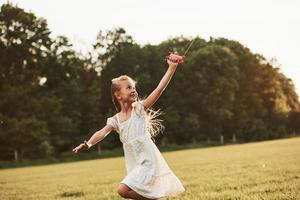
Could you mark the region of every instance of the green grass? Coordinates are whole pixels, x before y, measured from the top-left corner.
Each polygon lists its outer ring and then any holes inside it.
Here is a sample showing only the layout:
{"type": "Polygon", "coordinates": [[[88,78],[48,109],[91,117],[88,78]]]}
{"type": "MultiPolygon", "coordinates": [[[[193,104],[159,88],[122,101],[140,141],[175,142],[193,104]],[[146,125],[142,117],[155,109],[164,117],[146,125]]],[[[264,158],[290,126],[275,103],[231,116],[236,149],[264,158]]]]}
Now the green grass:
{"type": "MultiPolygon", "coordinates": [[[[231,199],[251,200],[256,199],[283,199],[290,200],[295,199],[300,199],[300,138],[292,138],[265,142],[231,145],[227,146],[182,150],[163,153],[163,155],[174,172],[182,182],[186,189],[186,193],[170,199],[192,200],[231,199]]],[[[59,164],[55,164],[0,170],[0,199],[3,200],[9,199],[13,200],[22,199],[83,199],[104,200],[109,199],[114,200],[121,199],[116,192],[116,188],[125,175],[124,157],[118,157],[116,158],[110,158],[86,161],[59,164]]]]}

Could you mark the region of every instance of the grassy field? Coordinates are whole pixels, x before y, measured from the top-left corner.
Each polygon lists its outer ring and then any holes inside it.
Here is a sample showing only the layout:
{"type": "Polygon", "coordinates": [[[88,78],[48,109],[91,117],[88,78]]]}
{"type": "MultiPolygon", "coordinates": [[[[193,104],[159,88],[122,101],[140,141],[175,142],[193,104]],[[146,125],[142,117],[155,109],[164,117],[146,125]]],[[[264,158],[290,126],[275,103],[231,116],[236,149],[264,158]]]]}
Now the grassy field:
{"type": "MultiPolygon", "coordinates": [[[[264,199],[283,199],[290,200],[295,199],[300,200],[300,138],[285,139],[263,142],[235,145],[168,152],[163,154],[169,165],[182,182],[186,189],[185,193],[177,197],[170,198],[184,200],[239,199],[243,200],[264,199]]],[[[125,175],[124,157],[113,158],[57,164],[10,169],[4,169],[0,170],[0,199],[5,200],[9,199],[13,200],[22,199],[70,199],[111,200],[123,199],[117,195],[116,189],[118,184],[125,175]]]]}

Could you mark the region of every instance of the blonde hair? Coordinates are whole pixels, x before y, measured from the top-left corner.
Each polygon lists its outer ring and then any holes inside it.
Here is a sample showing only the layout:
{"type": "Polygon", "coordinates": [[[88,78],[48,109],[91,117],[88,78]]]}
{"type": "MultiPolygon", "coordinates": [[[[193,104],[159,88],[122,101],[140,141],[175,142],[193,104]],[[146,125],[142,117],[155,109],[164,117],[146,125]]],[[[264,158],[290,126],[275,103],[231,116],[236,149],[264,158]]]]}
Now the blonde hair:
{"type": "MultiPolygon", "coordinates": [[[[157,117],[161,115],[162,113],[160,109],[158,110],[153,110],[152,108],[148,108],[146,114],[146,122],[147,130],[153,140],[154,140],[155,135],[156,136],[164,130],[164,126],[162,125],[162,121],[161,119],[157,119],[157,117]]],[[[115,95],[114,96],[115,92],[120,91],[121,88],[119,82],[122,81],[129,80],[134,82],[135,85],[136,83],[137,82],[130,77],[126,75],[122,75],[120,76],[112,79],[111,90],[112,101],[118,113],[119,112],[121,111],[121,107],[115,95]]],[[[138,98],[138,101],[142,101],[142,100],[138,98]]]]}

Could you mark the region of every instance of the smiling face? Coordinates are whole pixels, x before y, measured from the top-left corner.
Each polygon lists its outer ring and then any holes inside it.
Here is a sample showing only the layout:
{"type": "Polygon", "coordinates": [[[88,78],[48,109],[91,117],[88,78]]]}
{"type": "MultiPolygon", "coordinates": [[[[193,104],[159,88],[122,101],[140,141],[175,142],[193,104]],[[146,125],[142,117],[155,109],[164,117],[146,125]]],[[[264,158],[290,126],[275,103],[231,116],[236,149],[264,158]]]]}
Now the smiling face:
{"type": "Polygon", "coordinates": [[[119,84],[120,90],[116,92],[117,99],[120,101],[127,102],[135,102],[137,100],[138,94],[135,87],[135,82],[133,80],[129,79],[127,80],[123,80],[119,82],[119,84]]]}
{"type": "Polygon", "coordinates": [[[130,77],[126,75],[123,75],[116,78],[112,79],[111,91],[112,97],[113,102],[118,112],[121,108],[120,104],[121,102],[126,103],[132,103],[138,100],[138,94],[135,87],[136,81],[135,81],[130,77]]]}

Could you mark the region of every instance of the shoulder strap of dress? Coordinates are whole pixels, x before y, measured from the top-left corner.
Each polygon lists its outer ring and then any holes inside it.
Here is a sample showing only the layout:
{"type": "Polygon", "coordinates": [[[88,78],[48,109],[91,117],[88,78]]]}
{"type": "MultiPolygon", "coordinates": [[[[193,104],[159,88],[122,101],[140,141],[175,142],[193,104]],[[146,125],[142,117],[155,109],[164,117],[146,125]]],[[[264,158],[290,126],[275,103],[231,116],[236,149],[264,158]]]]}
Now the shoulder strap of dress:
{"type": "Polygon", "coordinates": [[[117,122],[120,123],[119,117],[117,112],[116,116],[117,122]]]}

